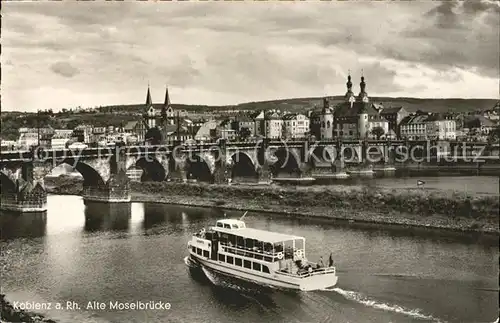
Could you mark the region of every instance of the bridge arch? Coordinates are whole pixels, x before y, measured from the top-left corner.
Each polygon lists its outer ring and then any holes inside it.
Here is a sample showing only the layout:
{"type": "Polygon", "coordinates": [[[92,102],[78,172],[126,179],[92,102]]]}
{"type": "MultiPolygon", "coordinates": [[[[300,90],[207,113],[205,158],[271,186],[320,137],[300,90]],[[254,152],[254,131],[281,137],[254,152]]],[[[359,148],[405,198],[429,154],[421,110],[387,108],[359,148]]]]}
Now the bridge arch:
{"type": "Polygon", "coordinates": [[[186,171],[187,179],[195,180],[205,182],[214,183],[214,176],[209,163],[206,159],[198,154],[194,154],[186,157],[186,171]]]}
{"type": "MultiPolygon", "coordinates": [[[[55,169],[60,166],[65,164],[70,166],[73,169],[77,171],[82,175],[83,179],[83,186],[90,186],[103,185],[106,181],[106,176],[109,175],[109,167],[101,172],[95,168],[95,166],[72,158],[67,158],[62,160],[55,160],[51,162],[47,162],[40,166],[34,167],[33,171],[33,175],[35,179],[43,178],[49,174],[55,169]]],[[[97,163],[96,166],[99,166],[97,163]]]]}
{"type": "Polygon", "coordinates": [[[0,190],[3,192],[14,192],[16,188],[16,183],[6,174],[2,171],[0,173],[0,190]]]}
{"type": "Polygon", "coordinates": [[[140,158],[135,162],[135,167],[143,170],[141,178],[141,182],[150,181],[162,181],[166,178],[167,172],[164,167],[156,158],[148,156],[140,158]]]}
{"type": "Polygon", "coordinates": [[[241,178],[248,179],[253,179],[257,178],[256,165],[252,159],[247,153],[243,152],[236,152],[230,157],[232,164],[231,175],[231,179],[241,178]]]}
{"type": "MultiPolygon", "coordinates": [[[[91,166],[85,163],[81,162],[77,162],[73,169],[75,169],[83,176],[84,182],[84,186],[94,186],[103,185],[105,182],[101,175],[100,175],[98,171],[91,166]]],[[[64,163],[68,163],[72,166],[71,161],[66,160],[62,162],[64,163]]]]}
{"type": "Polygon", "coordinates": [[[278,177],[281,174],[291,175],[294,176],[298,176],[301,174],[300,165],[300,160],[296,153],[291,150],[283,148],[279,148],[274,154],[277,160],[271,167],[271,170],[274,176],[278,177]]]}
{"type": "Polygon", "coordinates": [[[310,151],[307,157],[307,162],[314,167],[324,165],[330,165],[337,157],[337,153],[335,147],[331,146],[319,146],[313,149],[315,150],[310,151]]]}

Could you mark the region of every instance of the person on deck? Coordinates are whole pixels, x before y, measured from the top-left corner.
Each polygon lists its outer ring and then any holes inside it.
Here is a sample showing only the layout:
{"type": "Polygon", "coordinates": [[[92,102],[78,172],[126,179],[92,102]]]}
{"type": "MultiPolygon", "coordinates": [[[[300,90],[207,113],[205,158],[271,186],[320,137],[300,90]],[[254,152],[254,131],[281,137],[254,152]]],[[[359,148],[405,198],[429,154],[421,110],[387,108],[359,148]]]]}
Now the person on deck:
{"type": "Polygon", "coordinates": [[[324,266],[324,264],[322,256],[321,255],[317,264],[317,268],[325,267],[324,266]]]}
{"type": "Polygon", "coordinates": [[[331,251],[329,258],[329,263],[328,267],[333,267],[333,258],[332,253],[331,251]]]}

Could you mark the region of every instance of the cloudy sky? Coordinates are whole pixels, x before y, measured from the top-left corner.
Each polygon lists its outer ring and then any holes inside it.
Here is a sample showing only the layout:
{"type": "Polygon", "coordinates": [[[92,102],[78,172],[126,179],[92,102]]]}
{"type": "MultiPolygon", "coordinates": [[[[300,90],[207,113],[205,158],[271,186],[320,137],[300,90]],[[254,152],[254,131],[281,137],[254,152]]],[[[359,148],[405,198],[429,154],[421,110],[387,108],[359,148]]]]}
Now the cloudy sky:
{"type": "Polygon", "coordinates": [[[338,95],[345,93],[345,78],[350,68],[357,93],[362,68],[367,82],[367,92],[373,96],[499,98],[499,37],[500,6],[498,2],[473,0],[466,2],[405,1],[357,2],[247,2],[243,3],[213,2],[100,2],[12,2],[2,3],[2,109],[30,111],[115,104],[143,103],[149,81],[154,102],[163,102],[165,88],[168,84],[173,103],[198,104],[230,104],[280,98],[338,95]]]}

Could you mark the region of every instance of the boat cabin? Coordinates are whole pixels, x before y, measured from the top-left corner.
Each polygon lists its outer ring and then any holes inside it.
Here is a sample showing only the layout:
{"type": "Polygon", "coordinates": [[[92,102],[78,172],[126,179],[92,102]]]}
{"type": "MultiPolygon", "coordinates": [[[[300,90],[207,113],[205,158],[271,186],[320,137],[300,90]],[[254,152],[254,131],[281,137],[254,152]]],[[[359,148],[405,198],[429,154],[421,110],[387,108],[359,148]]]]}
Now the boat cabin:
{"type": "Polygon", "coordinates": [[[218,251],[227,253],[231,253],[269,262],[273,262],[283,260],[300,260],[305,258],[305,238],[297,236],[255,229],[251,228],[247,228],[244,222],[240,220],[230,219],[217,220],[215,227],[214,225],[208,233],[209,239],[219,245],[218,251]]]}
{"type": "Polygon", "coordinates": [[[246,228],[246,226],[244,222],[240,220],[230,219],[224,219],[222,220],[218,220],[216,223],[216,228],[233,229],[239,229],[246,228]]]}

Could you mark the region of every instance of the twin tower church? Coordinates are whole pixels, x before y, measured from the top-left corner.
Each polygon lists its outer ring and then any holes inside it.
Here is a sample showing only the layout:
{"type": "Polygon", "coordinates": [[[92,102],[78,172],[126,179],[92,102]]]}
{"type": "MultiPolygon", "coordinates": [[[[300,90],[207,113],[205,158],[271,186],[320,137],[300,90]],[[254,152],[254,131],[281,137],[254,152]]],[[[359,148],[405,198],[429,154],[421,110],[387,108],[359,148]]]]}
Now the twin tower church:
{"type": "Polygon", "coordinates": [[[165,96],[164,102],[160,109],[156,108],[152,101],[150,88],[148,84],[148,88],[146,98],[146,110],[143,116],[146,124],[149,129],[166,125],[172,125],[176,124],[176,117],[173,109],[171,105],[169,94],[168,87],[166,87],[165,96]]]}
{"type": "Polygon", "coordinates": [[[364,139],[374,137],[373,130],[378,127],[376,132],[380,134],[389,134],[389,121],[380,114],[383,108],[382,105],[371,103],[366,90],[366,84],[364,76],[361,77],[360,88],[359,94],[356,97],[351,87],[353,86],[350,75],[348,75],[347,84],[347,91],[344,96],[343,101],[332,107],[328,99],[324,97],[322,110],[311,113],[311,133],[319,133],[321,139],[345,138],[346,139],[364,139]]]}

